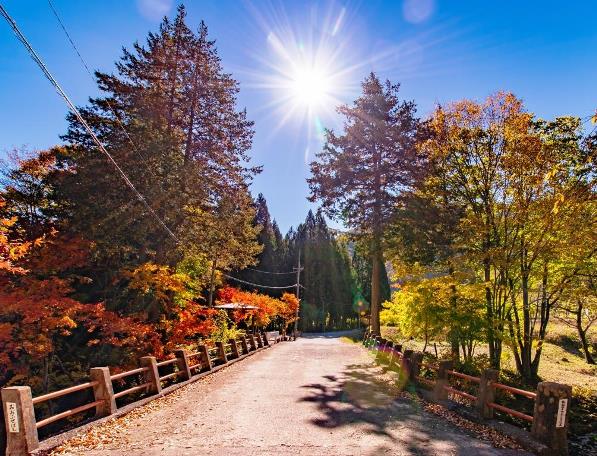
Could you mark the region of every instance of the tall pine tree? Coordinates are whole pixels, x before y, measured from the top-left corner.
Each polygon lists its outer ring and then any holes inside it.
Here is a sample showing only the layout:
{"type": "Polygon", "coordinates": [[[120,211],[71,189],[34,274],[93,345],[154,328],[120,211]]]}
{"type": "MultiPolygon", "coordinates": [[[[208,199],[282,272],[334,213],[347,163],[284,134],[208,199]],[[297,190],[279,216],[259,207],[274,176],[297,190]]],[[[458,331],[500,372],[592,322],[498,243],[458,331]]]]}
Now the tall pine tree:
{"type": "Polygon", "coordinates": [[[330,130],[326,130],[326,143],[323,150],[317,154],[317,160],[311,164],[312,177],[308,180],[311,191],[310,201],[320,201],[328,216],[343,220],[347,226],[369,240],[372,270],[371,279],[371,326],[376,333],[380,332],[379,315],[381,298],[380,281],[383,259],[383,235],[396,207],[400,193],[411,185],[417,162],[415,143],[419,125],[414,102],[400,101],[398,94],[400,86],[389,81],[382,83],[373,72],[362,84],[363,94],[350,106],[341,106],[337,111],[345,116],[344,133],[339,135],[330,130]]]}
{"type": "Polygon", "coordinates": [[[222,269],[247,266],[258,249],[250,222],[253,212],[248,186],[259,168],[250,167],[247,153],[252,143],[253,123],[246,118],[246,111],[237,109],[238,83],[223,69],[214,41],[209,39],[206,25],[202,22],[195,34],[185,23],[185,6],[179,6],[175,20],[164,19],[157,33],[149,33],[145,46],[135,42],[131,51],[125,49],[114,74],[95,73],[104,96],[93,99],[81,112],[103,143],[161,219],[184,243],[180,247],[147,212],[144,206],[126,186],[114,168],[98,150],[73,116],[69,117],[69,129],[64,138],[69,145],[59,157],[59,165],[65,171],[57,176],[56,189],[63,206],[70,208],[68,225],[97,245],[96,261],[105,274],[94,278],[100,290],[113,280],[114,271],[148,262],[173,265],[189,255],[222,269]],[[230,219],[238,222],[234,230],[230,228],[230,219]],[[210,231],[198,235],[198,226],[210,231]],[[225,238],[214,233],[228,233],[225,238]]]}

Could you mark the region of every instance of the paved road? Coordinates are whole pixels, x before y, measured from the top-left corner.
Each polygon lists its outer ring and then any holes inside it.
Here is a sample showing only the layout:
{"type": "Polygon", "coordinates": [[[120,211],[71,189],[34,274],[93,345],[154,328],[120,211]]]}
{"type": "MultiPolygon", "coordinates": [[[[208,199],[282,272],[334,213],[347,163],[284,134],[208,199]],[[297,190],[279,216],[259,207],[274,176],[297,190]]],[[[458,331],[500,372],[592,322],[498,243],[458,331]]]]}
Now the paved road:
{"type": "Polygon", "coordinates": [[[330,456],[345,455],[492,455],[518,454],[511,450],[499,450],[462,432],[438,417],[421,410],[418,405],[407,399],[396,399],[379,377],[368,352],[359,345],[338,337],[320,337],[312,336],[274,346],[187,387],[165,406],[153,407],[138,416],[121,421],[112,441],[100,449],[86,450],[73,454],[102,455],[322,455],[330,456]]]}

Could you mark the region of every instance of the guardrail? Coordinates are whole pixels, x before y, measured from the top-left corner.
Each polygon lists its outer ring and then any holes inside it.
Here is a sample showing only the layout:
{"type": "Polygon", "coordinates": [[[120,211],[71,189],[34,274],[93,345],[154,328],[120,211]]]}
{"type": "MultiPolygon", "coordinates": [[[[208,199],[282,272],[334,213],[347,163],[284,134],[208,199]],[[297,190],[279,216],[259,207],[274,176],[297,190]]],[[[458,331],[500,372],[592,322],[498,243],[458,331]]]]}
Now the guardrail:
{"type": "Polygon", "coordinates": [[[215,347],[211,348],[205,345],[200,345],[197,352],[190,353],[185,350],[174,350],[174,357],[159,361],[154,356],[145,356],[139,359],[140,367],[129,371],[111,373],[109,367],[96,367],[90,369],[90,381],[39,396],[33,397],[30,386],[18,386],[2,388],[1,393],[7,438],[6,456],[20,456],[27,455],[39,447],[38,429],[60,420],[94,409],[96,418],[112,415],[119,409],[117,400],[133,394],[145,394],[149,397],[159,395],[165,382],[181,386],[187,381],[207,373],[235,359],[239,359],[270,345],[266,333],[243,335],[237,339],[230,339],[228,343],[216,342],[215,347]],[[37,420],[35,407],[61,397],[86,390],[91,390],[93,398],[83,404],[37,420]],[[115,392],[114,387],[125,389],[115,392]],[[160,374],[160,369],[167,371],[160,374]]]}
{"type": "Polygon", "coordinates": [[[493,420],[495,410],[532,424],[530,434],[536,440],[547,446],[553,455],[568,455],[567,446],[568,410],[572,395],[570,386],[552,382],[542,382],[538,384],[536,393],[497,382],[499,371],[492,369],[485,369],[480,377],[470,375],[453,370],[453,362],[449,360],[442,360],[436,365],[423,362],[423,353],[406,350],[402,353],[402,347],[371,332],[366,332],[363,339],[363,346],[376,351],[376,360],[399,368],[399,374],[413,383],[423,386],[431,391],[430,398],[439,403],[457,395],[472,404],[480,420],[493,420]],[[534,401],[532,416],[497,403],[495,394],[498,390],[525,397],[534,401]],[[432,378],[421,374],[421,369],[425,370],[432,378]]]}

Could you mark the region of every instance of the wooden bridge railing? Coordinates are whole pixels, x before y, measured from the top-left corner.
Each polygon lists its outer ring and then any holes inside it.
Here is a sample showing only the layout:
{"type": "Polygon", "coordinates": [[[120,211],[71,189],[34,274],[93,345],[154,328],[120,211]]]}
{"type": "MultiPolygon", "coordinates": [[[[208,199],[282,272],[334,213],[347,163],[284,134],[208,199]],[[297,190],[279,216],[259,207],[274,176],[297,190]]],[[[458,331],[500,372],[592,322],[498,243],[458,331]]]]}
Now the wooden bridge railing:
{"type": "Polygon", "coordinates": [[[485,369],[480,377],[470,375],[453,370],[453,362],[449,360],[442,360],[436,365],[423,362],[423,353],[406,350],[402,354],[402,347],[375,334],[366,332],[362,343],[368,348],[377,351],[376,360],[389,364],[390,368],[394,366],[400,368],[399,373],[412,382],[430,389],[432,400],[440,402],[448,399],[450,395],[460,397],[468,401],[475,407],[479,419],[488,420],[493,418],[495,410],[531,423],[531,436],[548,447],[552,455],[567,455],[568,409],[571,401],[572,391],[569,385],[550,382],[539,382],[536,393],[497,382],[499,371],[492,369],[485,369]],[[533,416],[496,403],[496,390],[505,391],[515,395],[523,396],[534,401],[533,416]],[[433,379],[420,375],[422,369],[433,375],[433,379]],[[453,379],[461,383],[455,385],[453,379]]]}
{"type": "Polygon", "coordinates": [[[133,394],[158,395],[162,392],[162,385],[165,381],[181,387],[183,383],[225,365],[230,361],[242,358],[271,344],[264,333],[242,336],[237,339],[230,339],[226,344],[219,342],[212,348],[200,344],[197,352],[190,353],[185,350],[175,350],[173,358],[158,361],[152,356],[145,356],[139,359],[140,368],[111,374],[109,367],[95,367],[90,370],[90,381],[40,396],[32,397],[31,387],[25,386],[18,386],[2,388],[1,393],[7,438],[6,455],[11,456],[27,455],[39,447],[38,429],[55,422],[95,408],[95,417],[104,417],[114,414],[118,409],[117,400],[133,394]],[[86,390],[92,390],[92,399],[76,407],[36,420],[35,407],[61,397],[86,390]],[[114,387],[126,388],[115,392],[114,387]],[[167,370],[160,374],[160,370],[167,370]]]}

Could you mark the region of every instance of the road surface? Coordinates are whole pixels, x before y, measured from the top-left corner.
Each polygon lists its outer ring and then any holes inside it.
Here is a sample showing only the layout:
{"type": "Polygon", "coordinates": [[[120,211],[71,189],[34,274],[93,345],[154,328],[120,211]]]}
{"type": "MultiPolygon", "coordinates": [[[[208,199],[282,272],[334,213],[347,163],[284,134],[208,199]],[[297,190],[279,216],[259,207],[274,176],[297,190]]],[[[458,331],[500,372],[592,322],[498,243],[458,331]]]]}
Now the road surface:
{"type": "Polygon", "coordinates": [[[497,449],[451,425],[440,417],[422,410],[420,405],[407,398],[396,399],[396,395],[379,377],[379,370],[372,362],[371,355],[360,345],[339,337],[310,336],[291,342],[281,343],[183,388],[174,395],[152,402],[146,410],[136,411],[94,431],[111,435],[99,445],[84,448],[85,436],[75,444],[66,445],[59,454],[115,455],[324,455],[328,456],[351,455],[498,455],[527,454],[513,450],[497,449]]]}

